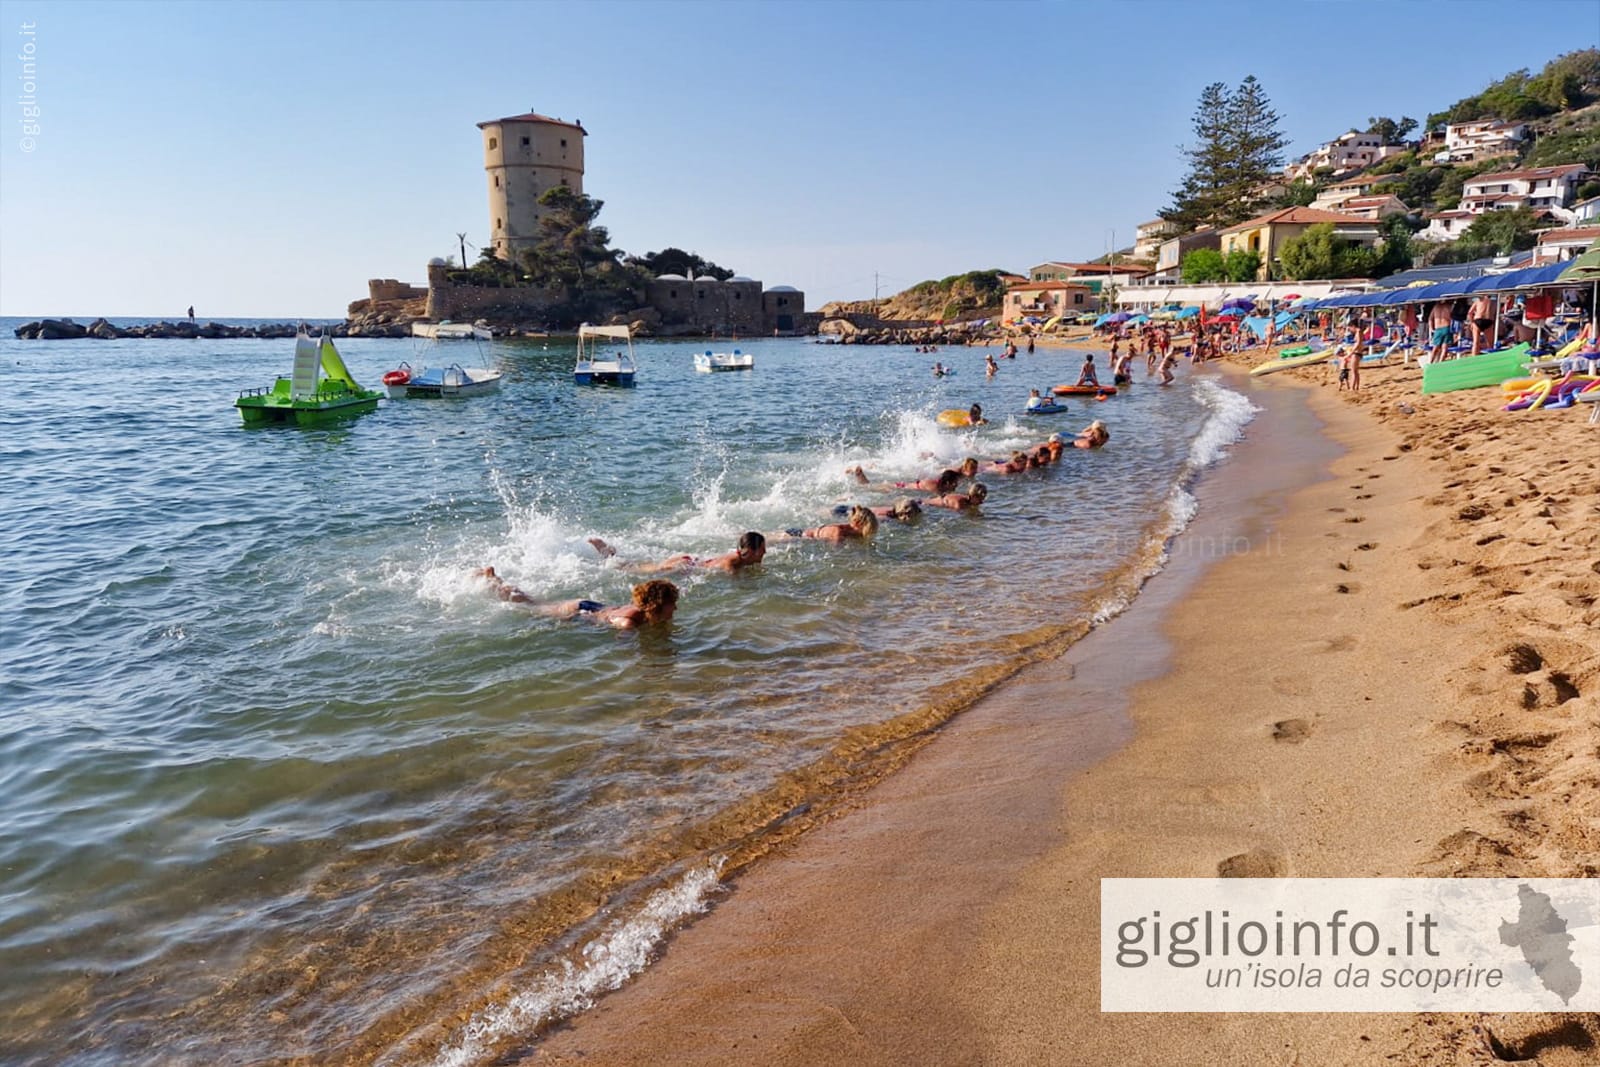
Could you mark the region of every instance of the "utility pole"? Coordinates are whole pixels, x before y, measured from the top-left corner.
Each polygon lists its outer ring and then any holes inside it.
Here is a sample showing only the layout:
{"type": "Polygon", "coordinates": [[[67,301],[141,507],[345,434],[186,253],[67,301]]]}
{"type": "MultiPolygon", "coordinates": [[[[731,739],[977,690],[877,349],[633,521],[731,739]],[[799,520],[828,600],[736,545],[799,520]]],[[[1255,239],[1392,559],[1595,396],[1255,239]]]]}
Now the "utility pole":
{"type": "Polygon", "coordinates": [[[879,274],[875,270],[874,277],[874,312],[878,311],[879,301],[879,293],[880,289],[879,282],[879,274]]]}
{"type": "Polygon", "coordinates": [[[469,266],[466,259],[465,246],[465,232],[458,232],[457,236],[460,243],[461,257],[461,267],[464,271],[469,266]]]}

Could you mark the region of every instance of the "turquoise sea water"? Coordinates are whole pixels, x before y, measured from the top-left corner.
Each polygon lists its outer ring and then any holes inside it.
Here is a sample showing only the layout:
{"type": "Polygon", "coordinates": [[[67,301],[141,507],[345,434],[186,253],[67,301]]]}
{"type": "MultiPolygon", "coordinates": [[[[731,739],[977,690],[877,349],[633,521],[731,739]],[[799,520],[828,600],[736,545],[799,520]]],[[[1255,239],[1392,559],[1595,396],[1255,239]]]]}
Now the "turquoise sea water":
{"type": "Polygon", "coordinates": [[[695,374],[696,342],[643,342],[635,390],[575,387],[570,341],[451,345],[350,338],[339,349],[364,385],[401,361],[497,365],[508,374],[500,394],[466,401],[398,401],[334,429],[243,429],[231,400],[289,370],[292,341],[13,341],[8,320],[0,340],[0,709],[0,1059],[28,1062],[272,1062],[296,1056],[366,1062],[485,1062],[640,966],[663,931],[714,893],[719,866],[831,788],[859,755],[947,715],[995,679],[1104,616],[1158,563],[1160,541],[1188,516],[1187,486],[1249,419],[1249,404],[1202,373],[1165,390],[1141,381],[1116,398],[1045,418],[1018,415],[1028,388],[1074,378],[1079,357],[1045,349],[983,377],[983,349],[837,348],[797,339],[739,342],[758,362],[753,373],[695,374]],[[842,469],[859,461],[875,479],[914,478],[970,453],[989,458],[1098,417],[1111,424],[1112,444],[1040,472],[993,478],[981,516],[933,511],[914,526],[886,525],[873,545],[776,544],[756,571],[678,575],[683,596],[673,623],[634,634],[527,615],[492,598],[470,571],[488,563],[533,596],[625,602],[635,577],[600,559],[585,539],[601,535],[629,559],[727,552],[740,532],[818,524],[838,501],[892,501],[852,485],[842,469]],[[937,429],[933,414],[979,401],[993,424],[964,434],[937,429]],[[934,381],[934,358],[960,373],[934,381]]]}

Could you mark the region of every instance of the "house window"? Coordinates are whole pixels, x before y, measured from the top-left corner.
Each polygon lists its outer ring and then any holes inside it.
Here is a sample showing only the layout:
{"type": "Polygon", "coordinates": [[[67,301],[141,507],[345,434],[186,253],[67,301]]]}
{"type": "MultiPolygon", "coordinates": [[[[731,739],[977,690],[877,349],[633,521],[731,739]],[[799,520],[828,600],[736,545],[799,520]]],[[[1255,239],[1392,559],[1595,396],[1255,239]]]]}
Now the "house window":
{"type": "Polygon", "coordinates": [[[783,307],[787,306],[787,297],[779,296],[777,303],[779,307],[783,307]]]}
{"type": "Polygon", "coordinates": [[[530,146],[530,137],[524,135],[521,139],[521,146],[526,147],[530,146]]]}
{"type": "Polygon", "coordinates": [[[489,150],[495,150],[498,146],[498,138],[490,136],[488,146],[489,150]]]}
{"type": "Polygon", "coordinates": [[[567,139],[561,139],[560,144],[561,148],[567,148],[567,139]]]}
{"type": "Polygon", "coordinates": [[[1084,301],[1082,292],[1074,294],[1074,305],[1081,305],[1084,301]]]}

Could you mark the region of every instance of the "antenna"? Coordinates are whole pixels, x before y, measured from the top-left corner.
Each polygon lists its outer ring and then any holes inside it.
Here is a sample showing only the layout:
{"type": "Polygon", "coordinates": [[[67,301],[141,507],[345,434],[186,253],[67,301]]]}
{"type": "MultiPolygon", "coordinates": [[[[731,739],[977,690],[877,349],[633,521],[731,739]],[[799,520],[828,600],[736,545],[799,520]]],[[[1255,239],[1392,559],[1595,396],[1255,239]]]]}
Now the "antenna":
{"type": "Polygon", "coordinates": [[[458,232],[457,235],[461,250],[461,268],[464,270],[468,268],[465,249],[465,232],[458,232]]]}

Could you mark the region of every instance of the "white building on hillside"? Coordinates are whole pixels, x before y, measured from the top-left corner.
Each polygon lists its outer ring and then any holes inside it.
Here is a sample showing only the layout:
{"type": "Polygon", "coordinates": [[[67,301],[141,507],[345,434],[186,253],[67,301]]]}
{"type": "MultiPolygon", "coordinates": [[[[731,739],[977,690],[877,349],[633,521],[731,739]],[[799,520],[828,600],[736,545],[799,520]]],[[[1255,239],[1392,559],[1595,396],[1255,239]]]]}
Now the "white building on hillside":
{"type": "Polygon", "coordinates": [[[1291,182],[1298,180],[1310,180],[1318,170],[1329,169],[1335,176],[1370,166],[1384,159],[1405,151],[1405,147],[1398,145],[1383,145],[1381,136],[1370,132],[1362,133],[1352,130],[1321,146],[1286,169],[1285,174],[1291,182]]]}
{"type": "Polygon", "coordinates": [[[1373,195],[1353,197],[1342,202],[1338,209],[1342,213],[1368,219],[1381,219],[1397,214],[1402,215],[1409,214],[1410,208],[1398,197],[1391,194],[1378,193],[1373,195]]]}
{"type": "Polygon", "coordinates": [[[1520,207],[1529,207],[1539,211],[1566,214],[1563,210],[1571,200],[1577,188],[1590,173],[1583,163],[1486,174],[1469,179],[1464,184],[1460,207],[1475,214],[1491,210],[1504,210],[1520,207]]]}
{"type": "Polygon", "coordinates": [[[1425,240],[1453,242],[1458,239],[1476,216],[1470,211],[1456,209],[1436,213],[1427,217],[1427,226],[1417,236],[1425,240]]]}
{"type": "Polygon", "coordinates": [[[1534,265],[1567,260],[1583,253],[1600,240],[1600,227],[1590,226],[1586,227],[1571,227],[1546,231],[1540,235],[1534,253],[1534,265]]]}
{"type": "Polygon", "coordinates": [[[1168,237],[1178,232],[1178,225],[1162,218],[1142,223],[1136,227],[1136,239],[1133,251],[1134,257],[1141,260],[1152,260],[1156,258],[1160,244],[1168,237]]]}
{"type": "Polygon", "coordinates": [[[1433,156],[1435,162],[1467,162],[1515,153],[1527,135],[1527,123],[1480,120],[1472,122],[1447,124],[1443,150],[1433,156]]]}

